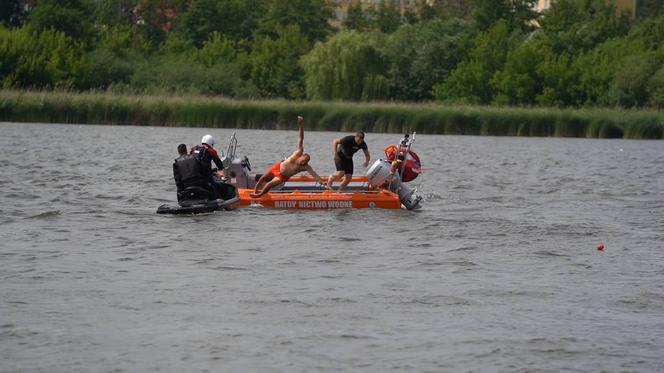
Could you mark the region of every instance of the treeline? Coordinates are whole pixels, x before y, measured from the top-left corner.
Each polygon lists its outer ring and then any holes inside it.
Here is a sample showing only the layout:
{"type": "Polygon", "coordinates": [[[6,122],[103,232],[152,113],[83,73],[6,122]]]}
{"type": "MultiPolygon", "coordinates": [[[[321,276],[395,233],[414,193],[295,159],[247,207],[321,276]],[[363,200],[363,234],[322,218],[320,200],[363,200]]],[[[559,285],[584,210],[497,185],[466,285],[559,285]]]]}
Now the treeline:
{"type": "Polygon", "coordinates": [[[373,7],[351,6],[343,23],[336,25],[332,22],[334,9],[326,0],[4,0],[0,16],[0,81],[4,89],[63,89],[76,91],[99,90],[115,93],[220,95],[232,98],[268,98],[371,101],[432,101],[487,105],[574,107],[664,108],[664,3],[660,0],[641,0],[635,16],[617,13],[610,0],[557,0],[542,15],[532,11],[535,0],[453,0],[423,1],[401,13],[397,1],[387,0],[373,7]]]}

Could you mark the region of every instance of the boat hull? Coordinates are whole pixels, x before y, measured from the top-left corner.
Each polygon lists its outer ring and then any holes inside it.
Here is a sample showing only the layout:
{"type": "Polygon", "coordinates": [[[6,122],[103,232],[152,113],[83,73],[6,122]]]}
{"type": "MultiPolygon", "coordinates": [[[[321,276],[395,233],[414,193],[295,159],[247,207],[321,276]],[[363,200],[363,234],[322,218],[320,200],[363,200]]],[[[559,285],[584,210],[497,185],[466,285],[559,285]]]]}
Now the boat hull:
{"type": "Polygon", "coordinates": [[[369,191],[368,190],[362,191],[357,190],[345,192],[323,190],[319,191],[285,190],[270,192],[259,198],[253,198],[249,196],[254,191],[250,189],[238,189],[238,194],[240,198],[240,205],[245,206],[258,205],[266,207],[286,209],[311,210],[338,209],[363,209],[370,208],[393,209],[401,209],[401,203],[398,195],[387,190],[369,191]]]}
{"type": "Polygon", "coordinates": [[[240,201],[238,197],[235,197],[227,200],[217,199],[218,200],[201,201],[184,205],[178,204],[165,204],[160,206],[157,210],[157,214],[193,214],[206,213],[223,210],[234,210],[240,205],[240,201]]]}

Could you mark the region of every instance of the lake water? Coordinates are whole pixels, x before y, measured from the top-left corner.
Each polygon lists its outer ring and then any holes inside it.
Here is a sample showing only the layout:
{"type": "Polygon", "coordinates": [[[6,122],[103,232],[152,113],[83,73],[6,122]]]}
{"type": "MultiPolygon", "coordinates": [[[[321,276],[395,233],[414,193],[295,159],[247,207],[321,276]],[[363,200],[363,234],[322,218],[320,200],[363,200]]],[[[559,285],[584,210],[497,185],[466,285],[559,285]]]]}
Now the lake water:
{"type": "MultiPolygon", "coordinates": [[[[423,160],[424,174],[413,183],[425,197],[423,210],[287,211],[256,207],[196,216],[164,216],[154,213],[159,204],[176,201],[171,165],[179,142],[194,146],[206,132],[214,135],[224,151],[231,130],[215,129],[0,123],[0,372],[218,372],[405,371],[409,372],[470,371],[664,371],[664,142],[544,138],[418,136],[414,148],[423,160]]],[[[259,172],[296,147],[297,131],[238,130],[238,154],[247,155],[259,172]]],[[[312,154],[312,166],[323,175],[333,171],[331,141],[344,133],[306,132],[304,149],[312,154]]],[[[383,148],[401,136],[369,133],[366,138],[372,156],[380,156],[383,148]]],[[[361,153],[355,157],[356,171],[363,171],[361,153]]]]}

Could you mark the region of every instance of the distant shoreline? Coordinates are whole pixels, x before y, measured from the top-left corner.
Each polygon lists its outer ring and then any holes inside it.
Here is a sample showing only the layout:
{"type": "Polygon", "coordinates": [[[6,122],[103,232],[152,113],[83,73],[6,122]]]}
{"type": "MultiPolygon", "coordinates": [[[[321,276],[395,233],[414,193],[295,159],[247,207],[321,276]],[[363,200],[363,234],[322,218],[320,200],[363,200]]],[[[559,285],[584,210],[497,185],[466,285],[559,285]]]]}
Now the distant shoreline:
{"type": "Polygon", "coordinates": [[[5,90],[0,92],[0,121],[93,124],[134,125],[261,129],[294,129],[296,115],[304,115],[307,130],[346,131],[361,129],[369,132],[400,133],[415,131],[424,134],[562,137],[646,139],[664,139],[664,111],[590,108],[586,109],[518,108],[454,105],[434,103],[317,102],[276,100],[239,100],[201,96],[176,96],[124,95],[107,93],[40,92],[5,90]]]}

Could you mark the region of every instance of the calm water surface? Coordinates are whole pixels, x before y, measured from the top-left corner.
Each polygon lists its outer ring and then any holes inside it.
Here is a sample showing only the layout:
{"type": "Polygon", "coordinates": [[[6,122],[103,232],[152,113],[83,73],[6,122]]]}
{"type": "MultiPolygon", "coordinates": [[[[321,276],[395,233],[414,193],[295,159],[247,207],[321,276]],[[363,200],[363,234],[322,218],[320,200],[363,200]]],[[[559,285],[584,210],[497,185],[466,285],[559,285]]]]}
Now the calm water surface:
{"type": "MultiPolygon", "coordinates": [[[[253,208],[196,216],[156,216],[157,205],[176,200],[171,165],[178,142],[194,145],[208,131],[225,145],[231,130],[0,123],[0,372],[282,371],[287,372],[334,371],[584,371],[664,371],[664,141],[418,136],[415,147],[423,160],[425,173],[414,182],[426,199],[423,210],[290,211],[253,208]],[[595,248],[600,242],[607,246],[603,253],[595,248]]],[[[247,155],[259,171],[295,148],[296,131],[238,131],[239,153],[247,155]]],[[[330,142],[341,133],[308,132],[304,141],[315,169],[325,175],[333,170],[330,142]]],[[[385,145],[398,141],[399,135],[367,134],[371,155],[380,156],[385,145]]]]}

